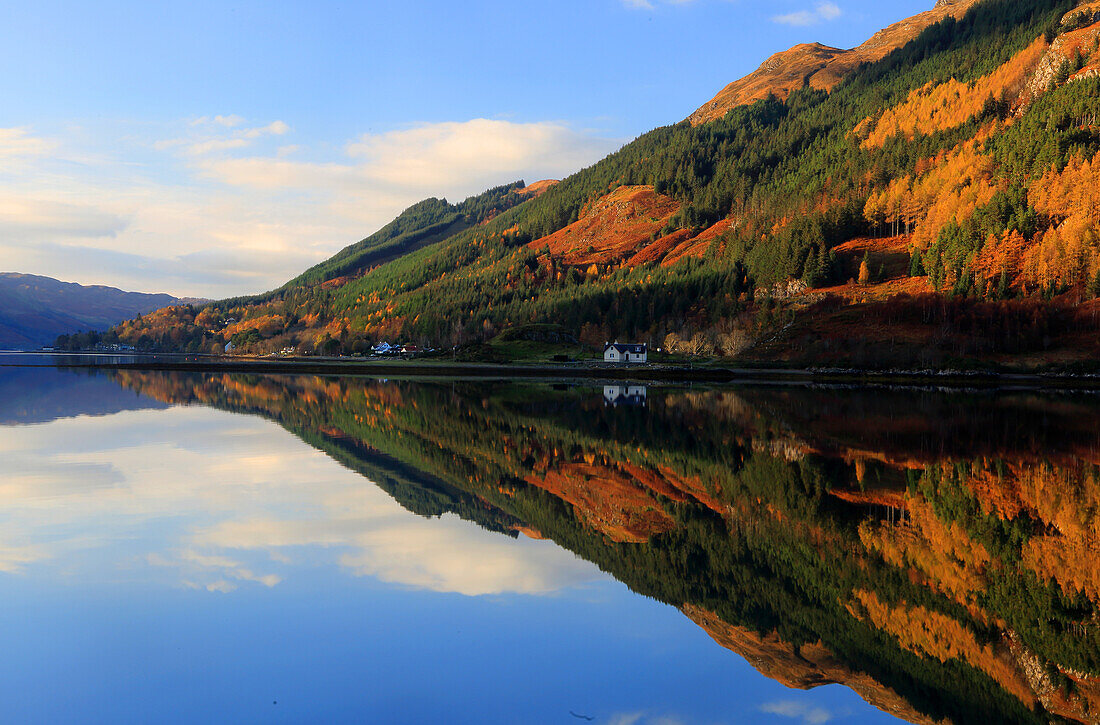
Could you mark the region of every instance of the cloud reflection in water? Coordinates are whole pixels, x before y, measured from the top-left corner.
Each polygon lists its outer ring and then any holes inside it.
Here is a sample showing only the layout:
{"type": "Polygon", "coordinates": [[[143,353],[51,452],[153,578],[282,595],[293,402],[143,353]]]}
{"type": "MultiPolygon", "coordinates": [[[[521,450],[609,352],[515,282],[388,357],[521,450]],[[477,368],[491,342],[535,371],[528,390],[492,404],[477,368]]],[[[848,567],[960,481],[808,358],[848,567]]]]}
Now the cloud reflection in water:
{"type": "Polygon", "coordinates": [[[84,577],[157,576],[169,571],[178,585],[227,593],[247,583],[271,587],[294,575],[295,567],[337,562],[348,572],[414,588],[476,596],[501,593],[545,594],[604,578],[594,566],[546,541],[507,538],[450,515],[431,521],[406,511],[385,492],[269,422],[199,407],[179,407],[164,411],[129,411],[98,418],[80,417],[27,426],[6,427],[0,442],[0,456],[6,461],[0,479],[0,516],[7,534],[0,541],[0,571],[36,575],[63,570],[84,577]]]}

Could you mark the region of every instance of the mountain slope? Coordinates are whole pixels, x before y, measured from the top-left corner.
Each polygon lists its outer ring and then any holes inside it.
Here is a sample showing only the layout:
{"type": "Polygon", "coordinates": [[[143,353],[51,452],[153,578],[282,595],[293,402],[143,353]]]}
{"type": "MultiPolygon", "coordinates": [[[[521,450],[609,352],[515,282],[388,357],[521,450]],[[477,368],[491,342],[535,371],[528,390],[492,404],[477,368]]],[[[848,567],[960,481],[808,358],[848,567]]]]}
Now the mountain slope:
{"type": "Polygon", "coordinates": [[[892,25],[878,32],[858,47],[848,50],[837,49],[817,43],[803,44],[773,55],[751,74],[728,85],[711,100],[692,113],[687,120],[694,125],[722,118],[731,108],[767,98],[770,93],[784,100],[794,91],[807,86],[823,90],[830,90],[862,63],[877,61],[916,38],[924,29],[949,17],[957,19],[980,0],[939,0],[933,9],[892,25]]]}
{"type": "Polygon", "coordinates": [[[0,273],[0,349],[15,349],[34,348],[53,343],[59,335],[78,331],[104,329],[136,315],[143,314],[182,301],[170,295],[127,292],[106,286],[87,286],[63,282],[47,277],[14,273],[0,273]]]}
{"type": "Polygon", "coordinates": [[[381,339],[405,339],[442,347],[484,340],[513,325],[543,321],[563,325],[591,345],[610,339],[643,339],[678,352],[806,363],[944,364],[960,357],[1026,364],[1085,361],[1100,353],[1092,299],[1100,292],[1100,215],[1096,198],[1100,119],[1100,13],[1070,0],[985,0],[947,4],[886,30],[861,52],[888,53],[844,71],[839,82],[803,83],[786,94],[736,106],[707,124],[684,122],[650,131],[603,160],[534,195],[507,186],[455,206],[432,200],[412,208],[386,229],[270,294],[215,303],[199,314],[178,308],[115,329],[118,339],[194,349],[218,349],[231,339],[243,353],[293,348],[354,353],[381,339]]]}

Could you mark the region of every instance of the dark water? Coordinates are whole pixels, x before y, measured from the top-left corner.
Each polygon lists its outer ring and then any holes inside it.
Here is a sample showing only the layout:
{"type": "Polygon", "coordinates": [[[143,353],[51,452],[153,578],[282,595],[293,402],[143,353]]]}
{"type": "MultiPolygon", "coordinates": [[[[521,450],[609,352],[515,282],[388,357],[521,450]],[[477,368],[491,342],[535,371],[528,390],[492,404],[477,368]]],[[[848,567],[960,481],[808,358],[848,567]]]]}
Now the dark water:
{"type": "Polygon", "coordinates": [[[1100,629],[1096,624],[1100,589],[1100,401],[1091,396],[888,390],[648,387],[286,377],[0,368],[0,676],[0,720],[7,722],[344,722],[637,723],[1011,722],[1090,721],[1100,710],[1100,629]]]}

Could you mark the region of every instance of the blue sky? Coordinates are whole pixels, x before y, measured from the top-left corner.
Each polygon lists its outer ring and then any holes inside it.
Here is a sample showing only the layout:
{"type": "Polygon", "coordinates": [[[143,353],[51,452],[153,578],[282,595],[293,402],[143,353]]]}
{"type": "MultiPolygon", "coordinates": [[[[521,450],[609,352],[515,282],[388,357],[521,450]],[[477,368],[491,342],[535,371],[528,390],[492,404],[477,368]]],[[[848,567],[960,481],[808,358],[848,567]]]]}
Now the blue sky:
{"type": "Polygon", "coordinates": [[[653,127],[679,121],[729,82],[755,69],[769,54],[805,41],[851,48],[885,25],[931,7],[932,2],[685,0],[542,0],[460,3],[427,0],[383,3],[194,2],[4,3],[5,22],[0,27],[0,261],[0,269],[183,295],[223,296],[263,291],[378,228],[409,204],[428,196],[445,196],[453,201],[503,182],[565,176],[653,127]]]}

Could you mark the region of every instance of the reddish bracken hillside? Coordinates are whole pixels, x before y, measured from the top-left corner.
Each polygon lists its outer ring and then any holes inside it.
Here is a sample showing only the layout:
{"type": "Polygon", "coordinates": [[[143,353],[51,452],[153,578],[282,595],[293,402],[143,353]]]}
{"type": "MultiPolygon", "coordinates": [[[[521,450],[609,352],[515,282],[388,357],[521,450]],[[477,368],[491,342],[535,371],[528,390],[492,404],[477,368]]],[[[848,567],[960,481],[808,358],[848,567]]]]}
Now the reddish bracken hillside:
{"type": "Polygon", "coordinates": [[[702,256],[714,240],[730,228],[732,221],[724,220],[699,234],[685,228],[664,236],[657,236],[680,207],[678,202],[655,191],[652,186],[624,186],[586,206],[578,221],[550,235],[531,242],[528,247],[538,250],[549,248],[551,256],[567,265],[580,266],[618,264],[630,266],[656,262],[667,265],[686,258],[702,256]]]}
{"type": "Polygon", "coordinates": [[[712,99],[689,116],[688,120],[695,126],[722,118],[732,108],[766,98],[771,93],[784,100],[792,91],[808,86],[829,91],[850,72],[863,63],[879,60],[892,51],[905,45],[927,27],[949,16],[958,18],[980,0],[940,0],[933,9],[894,24],[878,32],[857,48],[844,50],[817,44],[802,44],[772,56],[751,74],[729,84],[712,99]]]}
{"type": "Polygon", "coordinates": [[[548,236],[531,242],[530,247],[534,249],[548,248],[553,256],[571,265],[605,264],[625,260],[640,251],[679,209],[681,205],[669,197],[659,194],[650,186],[624,186],[586,206],[578,221],[548,236]]]}

